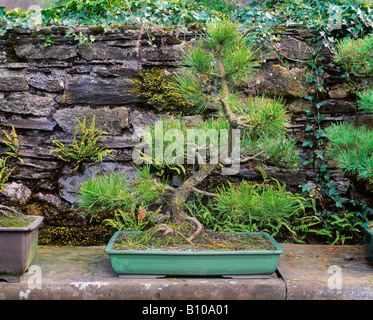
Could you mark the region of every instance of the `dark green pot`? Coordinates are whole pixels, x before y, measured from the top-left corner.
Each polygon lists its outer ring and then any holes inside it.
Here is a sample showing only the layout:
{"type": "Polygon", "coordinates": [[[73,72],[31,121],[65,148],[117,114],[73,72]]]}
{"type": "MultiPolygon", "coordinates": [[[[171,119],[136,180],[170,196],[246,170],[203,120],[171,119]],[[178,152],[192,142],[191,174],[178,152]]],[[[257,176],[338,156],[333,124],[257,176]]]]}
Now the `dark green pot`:
{"type": "Polygon", "coordinates": [[[364,223],[364,233],[365,251],[366,255],[369,261],[373,264],[373,232],[369,230],[373,228],[368,225],[373,222],[373,221],[369,221],[364,223]]]}
{"type": "Polygon", "coordinates": [[[134,233],[130,231],[118,231],[112,236],[104,252],[109,255],[114,272],[120,275],[150,275],[201,276],[256,275],[270,275],[275,272],[278,265],[280,254],[285,253],[279,245],[271,236],[266,233],[261,233],[271,241],[276,250],[266,251],[201,251],[197,252],[185,251],[147,251],[113,250],[112,247],[115,240],[122,232],[134,233]]]}

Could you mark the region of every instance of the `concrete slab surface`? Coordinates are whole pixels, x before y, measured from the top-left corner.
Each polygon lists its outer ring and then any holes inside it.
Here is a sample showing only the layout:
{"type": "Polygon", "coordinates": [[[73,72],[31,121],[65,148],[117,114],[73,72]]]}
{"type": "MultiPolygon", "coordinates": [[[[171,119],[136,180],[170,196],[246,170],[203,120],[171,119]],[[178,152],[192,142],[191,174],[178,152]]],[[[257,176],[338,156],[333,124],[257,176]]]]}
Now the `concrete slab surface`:
{"type": "Polygon", "coordinates": [[[282,278],[286,284],[287,290],[286,298],[289,300],[294,299],[315,299],[319,300],[323,299],[334,300],[352,300],[373,299],[373,265],[368,262],[365,255],[363,246],[352,246],[346,245],[342,246],[320,245],[281,244],[285,252],[280,258],[278,270],[282,278]]]}
{"type": "Polygon", "coordinates": [[[366,260],[362,246],[323,246],[288,244],[281,244],[285,251],[280,260],[278,270],[267,279],[206,277],[162,278],[119,278],[112,270],[109,257],[104,253],[104,247],[51,247],[39,246],[37,257],[18,283],[0,282],[0,300],[300,300],[323,299],[331,300],[358,299],[373,299],[373,266],[366,260]]]}

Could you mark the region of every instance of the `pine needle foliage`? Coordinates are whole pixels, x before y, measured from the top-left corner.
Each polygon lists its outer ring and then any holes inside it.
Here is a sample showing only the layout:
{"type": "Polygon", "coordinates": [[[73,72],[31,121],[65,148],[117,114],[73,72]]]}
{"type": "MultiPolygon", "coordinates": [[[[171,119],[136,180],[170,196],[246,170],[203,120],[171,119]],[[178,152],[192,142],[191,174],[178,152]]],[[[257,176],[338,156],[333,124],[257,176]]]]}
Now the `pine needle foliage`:
{"type": "MultiPolygon", "coordinates": [[[[216,82],[220,82],[223,79],[229,82],[230,86],[244,84],[247,80],[250,74],[254,72],[259,65],[255,58],[255,52],[251,50],[251,44],[252,40],[240,24],[227,20],[213,19],[206,24],[205,32],[193,47],[189,47],[182,51],[182,55],[181,64],[186,67],[182,72],[178,74],[173,82],[174,86],[183,94],[185,98],[191,101],[197,112],[202,112],[209,106],[215,105],[219,107],[222,94],[216,82]],[[219,58],[224,66],[224,74],[219,74],[219,58]]],[[[229,93],[233,93],[232,87],[229,93]]]]}
{"type": "Polygon", "coordinates": [[[286,130],[290,122],[290,114],[287,113],[282,98],[277,98],[271,99],[264,96],[250,97],[245,100],[243,104],[235,103],[232,108],[241,121],[245,123],[256,123],[255,127],[251,130],[243,130],[241,143],[243,152],[249,156],[255,155],[264,150],[265,151],[261,156],[261,160],[276,166],[289,169],[294,169],[297,165],[299,161],[299,157],[296,150],[296,139],[292,137],[288,137],[286,130]]]}
{"type": "Polygon", "coordinates": [[[149,227],[159,218],[157,218],[162,206],[158,206],[155,211],[149,209],[153,204],[163,196],[165,189],[165,183],[155,183],[150,170],[150,166],[146,166],[137,170],[138,176],[131,184],[128,180],[127,176],[120,173],[109,173],[93,177],[82,182],[77,188],[76,193],[78,197],[77,203],[80,208],[93,217],[102,211],[113,212],[113,218],[105,219],[103,223],[119,230],[128,230],[139,231],[149,227]]]}
{"type": "Polygon", "coordinates": [[[228,135],[229,123],[226,119],[222,118],[215,119],[211,118],[195,122],[189,122],[184,120],[179,116],[163,116],[156,123],[149,126],[149,135],[145,135],[144,142],[151,146],[153,159],[149,159],[153,166],[159,169],[167,167],[176,171],[176,165],[181,164],[179,168],[185,173],[184,165],[192,163],[193,159],[191,156],[198,151],[201,154],[206,154],[205,162],[210,162],[215,153],[219,150],[220,145],[228,135]],[[156,161],[156,154],[164,155],[160,161],[156,161]],[[161,142],[156,138],[160,136],[164,138],[161,142]]]}
{"type": "Polygon", "coordinates": [[[360,179],[364,180],[371,184],[373,183],[373,131],[364,126],[357,128],[352,125],[344,123],[339,124],[334,124],[325,129],[325,133],[329,141],[327,153],[329,156],[337,161],[338,167],[348,174],[355,176],[360,179]]]}
{"type": "Polygon", "coordinates": [[[373,34],[367,36],[362,39],[343,39],[337,44],[336,49],[334,55],[334,60],[338,63],[344,65],[352,73],[358,76],[373,76],[373,34]]]}
{"type": "Polygon", "coordinates": [[[205,32],[199,40],[194,45],[183,51],[182,63],[185,67],[175,78],[174,85],[193,105],[197,114],[203,112],[208,108],[214,108],[219,110],[219,115],[226,120],[228,127],[242,128],[241,133],[241,145],[242,155],[253,156],[260,154],[257,158],[258,162],[265,162],[289,169],[295,168],[299,160],[295,146],[295,140],[287,137],[286,128],[290,120],[290,115],[286,113],[286,108],[281,98],[269,99],[264,96],[244,98],[241,92],[235,90],[241,85],[246,84],[248,77],[258,68],[258,62],[254,59],[255,53],[252,49],[252,39],[240,24],[227,20],[213,19],[206,24],[205,32]]]}
{"type": "Polygon", "coordinates": [[[357,93],[358,98],[359,98],[357,102],[358,105],[360,110],[362,110],[363,113],[373,113],[373,89],[369,89],[371,90],[366,90],[362,92],[357,93]]]}
{"type": "Polygon", "coordinates": [[[77,202],[80,208],[84,208],[87,213],[96,213],[102,210],[112,210],[124,207],[131,208],[133,201],[132,200],[130,189],[127,182],[127,177],[117,173],[110,173],[90,178],[77,186],[77,193],[78,197],[77,202]]]}
{"type": "MultiPolygon", "coordinates": [[[[113,218],[103,220],[104,224],[112,227],[118,230],[128,230],[139,231],[144,229],[152,222],[144,203],[147,199],[141,198],[131,186],[127,180],[127,176],[119,173],[109,173],[101,176],[97,176],[87,180],[80,184],[77,189],[78,198],[77,203],[79,207],[84,209],[86,213],[90,214],[92,218],[101,211],[112,212],[113,218]]],[[[140,190],[145,185],[140,185],[140,190]]]]}
{"type": "MultiPolygon", "coordinates": [[[[236,186],[230,183],[226,186],[218,188],[216,196],[208,205],[204,205],[201,201],[198,204],[199,209],[196,213],[198,217],[207,227],[217,231],[236,232],[267,232],[274,236],[291,236],[294,240],[302,242],[305,232],[312,232],[327,235],[326,232],[320,231],[317,226],[320,222],[316,215],[315,201],[309,198],[307,199],[298,194],[294,194],[286,190],[286,184],[280,184],[278,180],[268,177],[265,172],[261,170],[262,174],[265,179],[262,184],[251,184],[247,181],[243,181],[236,186]]],[[[191,207],[189,203],[189,209],[191,212],[191,207]]]]}

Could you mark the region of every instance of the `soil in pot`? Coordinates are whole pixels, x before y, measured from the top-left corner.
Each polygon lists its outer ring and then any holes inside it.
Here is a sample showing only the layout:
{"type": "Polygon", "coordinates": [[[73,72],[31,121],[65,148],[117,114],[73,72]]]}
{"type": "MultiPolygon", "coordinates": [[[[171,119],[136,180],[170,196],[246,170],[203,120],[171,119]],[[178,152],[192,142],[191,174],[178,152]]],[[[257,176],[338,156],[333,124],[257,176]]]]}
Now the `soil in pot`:
{"type": "Polygon", "coordinates": [[[266,238],[263,234],[251,233],[230,233],[213,231],[204,229],[197,238],[193,239],[193,241],[189,241],[186,236],[181,233],[164,235],[160,232],[151,232],[154,230],[149,230],[145,232],[133,233],[124,233],[119,236],[114,243],[112,249],[115,250],[159,250],[182,251],[192,251],[196,252],[201,251],[217,250],[222,251],[267,251],[276,249],[270,240],[266,238]]]}

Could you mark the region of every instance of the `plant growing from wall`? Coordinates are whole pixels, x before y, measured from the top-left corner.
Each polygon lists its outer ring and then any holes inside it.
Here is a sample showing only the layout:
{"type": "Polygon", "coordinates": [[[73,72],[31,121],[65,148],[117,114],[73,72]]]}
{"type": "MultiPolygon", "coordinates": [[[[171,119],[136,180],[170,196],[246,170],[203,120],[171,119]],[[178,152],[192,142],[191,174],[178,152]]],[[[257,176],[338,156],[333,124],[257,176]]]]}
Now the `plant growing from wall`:
{"type": "MultiPolygon", "coordinates": [[[[362,194],[369,193],[367,200],[371,197],[371,193],[373,181],[373,163],[372,159],[373,147],[373,131],[365,126],[357,127],[343,122],[330,125],[325,130],[325,136],[327,140],[327,148],[326,157],[336,160],[338,166],[354,184],[362,194]]],[[[323,212],[325,228],[334,233],[336,238],[333,243],[339,242],[343,244],[346,239],[359,238],[364,223],[367,219],[367,213],[369,209],[363,202],[340,197],[338,193],[334,187],[337,207],[343,209],[339,212],[331,212],[325,209],[323,212]]],[[[372,37],[371,35],[361,39],[344,39],[337,44],[334,57],[335,61],[342,64],[346,70],[347,77],[350,79],[350,75],[359,77],[371,75],[372,71],[371,66],[373,60],[372,51],[372,37]]],[[[356,94],[358,98],[357,104],[363,113],[371,113],[373,104],[371,99],[373,90],[368,88],[364,91],[356,94]]]]}
{"type": "Polygon", "coordinates": [[[78,127],[75,132],[73,142],[67,145],[57,140],[53,140],[53,144],[58,147],[58,148],[51,151],[51,153],[56,152],[60,154],[58,158],[64,161],[72,163],[75,166],[73,170],[77,169],[83,161],[100,162],[113,150],[98,146],[98,139],[103,135],[107,134],[106,132],[96,129],[95,128],[95,114],[92,117],[91,123],[89,128],[86,127],[86,117],[84,116],[81,123],[77,118],[76,120],[78,123],[78,127]]]}
{"type": "Polygon", "coordinates": [[[0,159],[0,193],[5,187],[8,179],[15,167],[9,169],[9,163],[12,159],[18,161],[23,162],[22,158],[19,155],[20,146],[17,134],[14,127],[12,127],[11,133],[8,133],[4,130],[2,130],[5,137],[5,139],[0,139],[0,144],[2,144],[9,148],[0,159]]]}
{"type": "Polygon", "coordinates": [[[368,90],[368,89],[360,93],[359,91],[357,94],[358,98],[359,98],[357,102],[358,105],[360,110],[364,113],[373,113],[373,90],[368,90]]]}
{"type": "Polygon", "coordinates": [[[373,34],[367,36],[362,39],[344,39],[338,43],[334,56],[334,60],[338,63],[342,65],[350,72],[356,76],[368,76],[373,75],[373,34]]]}
{"type": "MultiPolygon", "coordinates": [[[[342,123],[332,125],[326,129],[326,135],[329,141],[328,150],[329,156],[336,159],[339,167],[347,174],[365,182],[369,189],[373,184],[373,131],[365,126],[356,129],[353,125],[342,123]]],[[[350,72],[356,76],[369,76],[373,74],[373,35],[369,35],[361,39],[347,39],[340,42],[336,48],[335,59],[338,62],[343,63],[348,72],[350,72]]],[[[371,113],[373,106],[373,89],[369,88],[363,92],[358,94],[358,104],[360,109],[366,113],[371,113]]]]}
{"type": "Polygon", "coordinates": [[[174,75],[170,74],[166,76],[164,75],[165,69],[152,68],[148,72],[144,69],[135,77],[133,78],[132,82],[135,89],[125,91],[128,92],[138,94],[137,100],[149,107],[154,108],[159,111],[171,109],[172,110],[183,110],[189,106],[188,102],[175,87],[170,86],[174,75]]]}
{"type": "MultiPolygon", "coordinates": [[[[369,57],[371,52],[370,41],[364,42],[359,38],[371,29],[371,25],[360,16],[356,18],[360,21],[352,27],[348,26],[348,22],[341,18],[345,14],[338,4],[340,18],[336,18],[339,22],[335,24],[319,25],[317,37],[313,38],[314,44],[314,55],[309,61],[310,75],[307,79],[310,83],[314,83],[315,90],[303,98],[313,102],[313,110],[306,110],[306,115],[313,118],[305,128],[306,137],[302,145],[311,156],[302,164],[314,167],[316,175],[313,186],[302,182],[302,191],[307,192],[312,198],[316,199],[321,212],[317,215],[321,221],[322,228],[331,235],[327,242],[343,244],[346,240],[359,241],[363,224],[366,219],[368,207],[361,201],[341,194],[338,183],[332,183],[333,170],[329,168],[328,160],[331,158],[324,152],[327,140],[326,131],[323,125],[326,119],[321,112],[322,108],[328,101],[323,100],[325,89],[320,81],[320,76],[323,72],[325,58],[322,53],[323,46],[334,54],[334,62],[342,63],[347,72],[341,77],[349,81],[358,74],[353,74],[352,70],[356,70],[360,73],[359,77],[364,76],[363,70],[369,70],[369,57]],[[358,42],[359,54],[353,55],[351,50],[358,42]],[[358,39],[355,44],[351,44],[351,39],[358,39]],[[343,39],[338,42],[335,38],[335,35],[343,39]]],[[[359,109],[366,113],[369,109],[370,93],[366,90],[360,94],[359,109]]]]}

